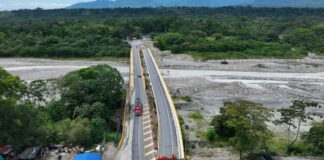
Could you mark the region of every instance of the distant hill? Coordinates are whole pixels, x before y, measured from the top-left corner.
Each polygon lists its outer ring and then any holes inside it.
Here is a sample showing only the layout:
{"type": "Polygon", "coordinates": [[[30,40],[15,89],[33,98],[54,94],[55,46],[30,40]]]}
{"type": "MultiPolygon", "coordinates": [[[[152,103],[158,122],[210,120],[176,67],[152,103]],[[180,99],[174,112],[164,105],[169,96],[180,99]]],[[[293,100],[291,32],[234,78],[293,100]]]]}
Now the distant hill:
{"type": "Polygon", "coordinates": [[[162,6],[167,7],[179,6],[198,7],[215,7],[228,6],[247,5],[251,4],[254,0],[117,0],[113,1],[107,0],[95,0],[97,1],[90,2],[78,3],[73,5],[67,8],[108,8],[129,7],[133,8],[148,7],[158,7],[162,6]]]}
{"type": "Polygon", "coordinates": [[[300,8],[302,7],[319,8],[323,8],[324,6],[324,0],[255,0],[254,4],[255,6],[264,7],[296,7],[300,8]]]}
{"type": "Polygon", "coordinates": [[[196,7],[212,7],[233,6],[237,6],[248,5],[260,7],[313,7],[315,8],[324,7],[324,0],[113,0],[115,1],[109,0],[96,0],[92,2],[88,2],[78,3],[73,5],[67,8],[110,8],[129,7],[133,8],[148,7],[158,7],[162,6],[167,7],[181,6],[196,7]]]}

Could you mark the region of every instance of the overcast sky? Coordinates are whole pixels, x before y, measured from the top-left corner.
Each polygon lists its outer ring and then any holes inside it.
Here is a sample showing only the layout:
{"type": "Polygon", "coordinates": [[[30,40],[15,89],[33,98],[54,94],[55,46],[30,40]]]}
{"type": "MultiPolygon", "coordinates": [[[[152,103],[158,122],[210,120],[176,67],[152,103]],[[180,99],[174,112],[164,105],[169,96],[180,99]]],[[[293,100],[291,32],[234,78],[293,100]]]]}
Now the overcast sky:
{"type": "Polygon", "coordinates": [[[95,1],[93,0],[0,0],[0,9],[1,11],[6,10],[26,9],[34,9],[39,7],[42,8],[46,9],[61,8],[66,7],[72,4],[79,3],[77,2],[82,2],[95,1]]]}

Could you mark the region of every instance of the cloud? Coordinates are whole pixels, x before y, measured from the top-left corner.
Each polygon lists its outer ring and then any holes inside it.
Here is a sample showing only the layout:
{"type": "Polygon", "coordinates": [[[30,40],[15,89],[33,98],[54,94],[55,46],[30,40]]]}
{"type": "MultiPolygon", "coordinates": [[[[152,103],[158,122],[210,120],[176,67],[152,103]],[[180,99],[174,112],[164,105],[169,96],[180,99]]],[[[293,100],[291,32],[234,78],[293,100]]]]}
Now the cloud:
{"type": "Polygon", "coordinates": [[[0,10],[8,10],[27,9],[32,9],[39,8],[50,9],[63,8],[79,2],[85,2],[94,1],[92,0],[1,0],[0,3],[0,10]]]}

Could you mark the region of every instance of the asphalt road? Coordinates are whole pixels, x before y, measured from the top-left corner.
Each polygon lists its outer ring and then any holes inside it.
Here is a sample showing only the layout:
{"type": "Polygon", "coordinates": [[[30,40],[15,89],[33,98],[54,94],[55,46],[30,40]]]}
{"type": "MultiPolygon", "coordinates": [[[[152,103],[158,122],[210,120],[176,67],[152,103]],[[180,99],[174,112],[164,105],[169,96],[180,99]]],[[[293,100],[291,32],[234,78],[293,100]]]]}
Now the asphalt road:
{"type": "MultiPolygon", "coordinates": [[[[143,108],[143,115],[141,116],[132,116],[134,117],[132,146],[132,160],[150,160],[154,158],[155,158],[154,150],[153,146],[153,142],[150,124],[150,117],[148,111],[148,102],[142,78],[142,72],[140,62],[139,52],[139,48],[136,43],[133,43],[132,48],[133,52],[134,72],[134,76],[135,88],[134,92],[135,96],[134,95],[135,99],[140,98],[143,108]],[[138,76],[141,75],[141,77],[138,76]]],[[[132,112],[134,112],[134,106],[132,106],[132,112]]]]}
{"type": "Polygon", "coordinates": [[[161,156],[165,156],[172,157],[174,154],[178,156],[179,155],[178,150],[177,136],[176,132],[175,123],[173,118],[170,104],[168,102],[167,96],[163,88],[163,86],[158,73],[157,68],[155,68],[152,58],[149,54],[147,48],[143,48],[142,50],[147,67],[151,80],[151,82],[158,111],[159,119],[159,140],[158,155],[161,156]]]}
{"type": "MultiPolygon", "coordinates": [[[[132,146],[133,144],[132,151],[132,159],[135,160],[144,160],[144,146],[143,142],[144,142],[143,136],[143,132],[142,119],[140,116],[134,116],[133,133],[133,139],[132,146]]],[[[134,75],[135,89],[134,91],[135,95],[135,99],[140,98],[142,103],[144,104],[147,103],[145,95],[143,94],[144,90],[144,86],[143,85],[139,79],[138,75],[141,73],[139,63],[138,50],[137,50],[135,45],[133,46],[132,47],[133,51],[134,67],[134,75]]],[[[134,106],[132,106],[132,113],[134,109],[134,106]]]]}

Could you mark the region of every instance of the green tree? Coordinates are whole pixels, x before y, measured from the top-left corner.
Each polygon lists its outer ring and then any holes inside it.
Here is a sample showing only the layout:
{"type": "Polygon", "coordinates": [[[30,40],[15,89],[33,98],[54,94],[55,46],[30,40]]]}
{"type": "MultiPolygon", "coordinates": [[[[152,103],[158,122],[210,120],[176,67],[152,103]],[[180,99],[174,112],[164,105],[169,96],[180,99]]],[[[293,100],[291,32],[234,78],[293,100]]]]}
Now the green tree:
{"type": "Polygon", "coordinates": [[[72,143],[73,144],[80,144],[87,145],[91,144],[91,138],[92,140],[91,133],[91,122],[86,118],[76,118],[75,120],[67,119],[65,119],[60,121],[56,124],[57,132],[58,135],[57,135],[60,142],[66,144],[72,143]]]}
{"type": "Polygon", "coordinates": [[[310,130],[302,135],[302,139],[303,139],[305,144],[308,145],[310,145],[310,149],[312,153],[319,154],[324,154],[324,121],[319,122],[315,123],[314,123],[310,130]]]}
{"type": "Polygon", "coordinates": [[[1,127],[0,138],[1,140],[0,145],[11,144],[18,149],[26,146],[43,144],[45,140],[45,134],[43,126],[44,125],[43,116],[38,109],[34,107],[34,104],[21,101],[22,96],[25,94],[26,88],[25,84],[17,77],[13,76],[1,68],[0,69],[0,129],[1,127]]]}
{"type": "Polygon", "coordinates": [[[107,124],[105,120],[101,118],[92,118],[91,121],[92,126],[91,131],[91,135],[92,139],[93,139],[97,142],[98,142],[102,141],[104,137],[107,130],[107,124]]]}
{"type": "Polygon", "coordinates": [[[303,28],[297,28],[290,33],[287,38],[290,43],[294,45],[308,47],[313,40],[315,39],[315,35],[313,31],[311,29],[303,28]]]}
{"type": "Polygon", "coordinates": [[[67,113],[69,113],[71,118],[75,118],[79,116],[91,119],[99,116],[105,119],[108,124],[111,128],[115,127],[114,125],[113,116],[116,110],[120,107],[124,92],[123,85],[123,79],[120,73],[116,69],[111,67],[107,65],[98,65],[72,72],[63,77],[60,83],[62,90],[61,101],[67,105],[67,113]]]}
{"type": "Polygon", "coordinates": [[[16,77],[10,74],[6,71],[4,69],[0,68],[0,95],[1,101],[6,100],[13,100],[14,102],[19,99],[20,99],[23,94],[25,93],[26,87],[20,79],[19,77],[16,77]]]}
{"type": "Polygon", "coordinates": [[[78,144],[82,144],[87,145],[91,143],[91,138],[92,140],[91,133],[91,122],[86,118],[78,118],[72,121],[71,122],[70,127],[67,131],[68,138],[67,142],[69,143],[78,144]]]}
{"type": "MultiPolygon", "coordinates": [[[[261,148],[266,149],[266,142],[271,136],[271,132],[267,128],[266,122],[269,122],[272,114],[269,110],[265,108],[260,104],[249,101],[243,100],[239,100],[234,102],[225,102],[223,107],[220,110],[220,115],[216,116],[216,119],[220,119],[224,120],[222,124],[224,127],[235,130],[233,136],[229,138],[230,143],[236,148],[240,151],[240,159],[243,159],[243,152],[248,150],[252,153],[255,149],[259,149],[261,148]]],[[[216,130],[217,135],[218,134],[223,131],[216,130]]],[[[217,128],[219,126],[213,126],[217,128]]]]}
{"type": "Polygon", "coordinates": [[[16,149],[22,149],[23,147],[35,145],[40,145],[45,143],[45,132],[43,127],[44,125],[40,112],[31,104],[23,104],[15,105],[17,104],[3,103],[1,100],[0,105],[0,129],[1,127],[0,138],[1,140],[0,145],[12,144],[16,149]]]}
{"type": "Polygon", "coordinates": [[[277,111],[281,114],[280,118],[274,121],[274,124],[279,125],[285,125],[287,129],[287,139],[286,152],[289,153],[289,151],[292,145],[298,140],[300,133],[300,127],[302,122],[306,122],[308,120],[312,120],[313,118],[312,113],[306,110],[309,108],[314,107],[321,107],[317,104],[319,103],[305,101],[303,100],[296,100],[292,102],[293,104],[287,108],[278,109],[277,111]],[[296,134],[292,139],[291,137],[293,130],[291,129],[296,129],[296,134]]]}

